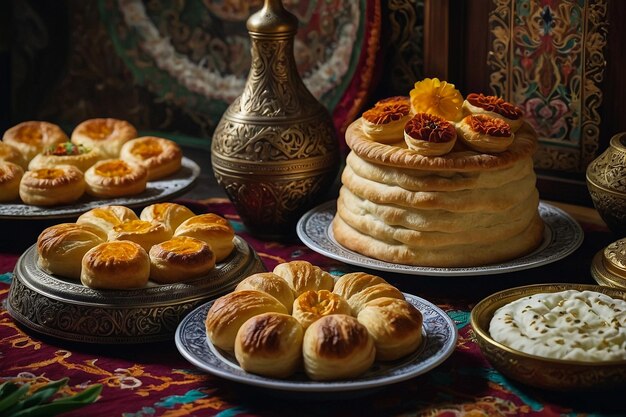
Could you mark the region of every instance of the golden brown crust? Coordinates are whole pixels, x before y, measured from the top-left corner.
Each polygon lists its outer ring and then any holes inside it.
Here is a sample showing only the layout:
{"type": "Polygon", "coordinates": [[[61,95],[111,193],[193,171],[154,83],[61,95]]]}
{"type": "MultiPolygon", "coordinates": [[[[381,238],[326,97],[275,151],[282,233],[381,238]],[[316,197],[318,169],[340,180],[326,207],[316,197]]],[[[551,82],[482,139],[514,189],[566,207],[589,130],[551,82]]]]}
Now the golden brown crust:
{"type": "Polygon", "coordinates": [[[294,293],[285,280],[276,274],[270,272],[253,274],[241,281],[237,286],[234,291],[249,290],[255,290],[264,292],[274,297],[284,305],[290,315],[292,313],[294,298],[294,293]]]}
{"type": "Polygon", "coordinates": [[[312,323],[324,316],[332,314],[351,314],[351,308],[347,301],[338,295],[327,290],[321,290],[319,291],[307,291],[299,295],[295,300],[293,304],[293,317],[297,319],[304,329],[308,328],[312,323]]]}
{"type": "Polygon", "coordinates": [[[132,139],[137,137],[137,130],[127,121],[110,118],[97,118],[83,121],[74,130],[71,135],[71,142],[77,145],[83,145],[89,147],[98,147],[108,158],[117,158],[124,143],[132,139]]]}
{"type": "Polygon", "coordinates": [[[149,222],[141,220],[130,220],[115,226],[108,232],[108,240],[128,240],[137,243],[148,253],[153,245],[166,241],[172,237],[171,233],[167,230],[163,224],[155,222],[149,222]]]}
{"type": "Polygon", "coordinates": [[[178,236],[152,246],[149,252],[151,263],[151,279],[160,283],[168,283],[179,282],[207,274],[215,265],[215,255],[208,245],[204,242],[194,238],[182,236],[178,236]]]}
{"type": "Polygon", "coordinates": [[[19,193],[23,202],[27,204],[47,206],[52,205],[72,203],[80,198],[83,194],[85,190],[85,182],[83,174],[79,169],[74,166],[68,165],[61,165],[54,168],[44,168],[26,172],[21,180],[19,193]]]}
{"type": "Polygon", "coordinates": [[[121,159],[142,165],[148,169],[148,180],[156,180],[174,173],[180,169],[182,158],[182,152],[179,146],[173,141],[156,137],[148,136],[134,139],[127,142],[122,146],[120,154],[121,159]]]}
{"type": "Polygon", "coordinates": [[[25,171],[18,165],[7,161],[0,161],[0,202],[5,202],[15,200],[19,197],[19,192],[20,182],[25,171]]]}
{"type": "Polygon", "coordinates": [[[196,215],[188,208],[179,204],[165,202],[167,203],[159,203],[148,206],[143,209],[140,215],[140,220],[155,221],[164,224],[172,233],[186,220],[196,215]]]}
{"type": "Polygon", "coordinates": [[[19,166],[24,169],[27,169],[28,163],[25,158],[19,150],[13,146],[7,143],[0,142],[0,161],[4,161],[13,163],[19,166]]]}
{"type": "Polygon", "coordinates": [[[234,230],[229,222],[219,215],[212,213],[208,213],[192,217],[186,220],[175,230],[174,235],[179,236],[188,236],[196,238],[206,242],[212,249],[215,253],[217,262],[224,260],[230,254],[234,248],[233,237],[234,239],[234,230]]]}
{"type": "Polygon", "coordinates": [[[58,125],[41,121],[26,121],[12,127],[5,132],[2,141],[15,147],[21,152],[27,163],[37,154],[41,152],[49,146],[68,141],[67,136],[58,125]]]}
{"type": "Polygon", "coordinates": [[[137,215],[130,209],[124,206],[113,206],[103,206],[92,209],[82,214],[77,220],[77,224],[92,224],[107,233],[115,226],[127,221],[138,220],[137,215]]]}
{"type": "Polygon", "coordinates": [[[334,284],[334,280],[329,273],[314,265],[306,261],[292,261],[276,265],[273,271],[275,274],[281,276],[289,285],[297,296],[306,291],[310,291],[327,290],[332,291],[334,284]]]}
{"type": "Polygon", "coordinates": [[[113,241],[102,243],[89,250],[83,257],[82,262],[81,282],[90,288],[107,289],[115,289],[138,288],[145,286],[148,280],[150,271],[150,262],[147,252],[139,245],[130,241],[113,241]]]}
{"type": "Polygon", "coordinates": [[[85,173],[85,178],[87,185],[87,192],[91,195],[98,197],[114,197],[138,194],[144,191],[146,187],[148,177],[148,173],[146,168],[140,165],[116,159],[101,160],[89,168],[85,173]]]}
{"type": "Polygon", "coordinates": [[[336,282],[333,291],[335,293],[347,300],[352,296],[370,286],[378,284],[384,284],[388,283],[382,278],[365,272],[356,272],[342,275],[336,282]]]}
{"type": "Polygon", "coordinates": [[[53,168],[60,165],[72,165],[84,172],[93,165],[104,158],[104,155],[96,148],[89,149],[84,147],[79,147],[69,142],[65,143],[57,144],[53,149],[45,150],[41,153],[37,154],[30,162],[27,167],[31,170],[46,168],[53,168]],[[65,154],[61,152],[68,147],[77,147],[77,153],[73,154],[65,154]]]}

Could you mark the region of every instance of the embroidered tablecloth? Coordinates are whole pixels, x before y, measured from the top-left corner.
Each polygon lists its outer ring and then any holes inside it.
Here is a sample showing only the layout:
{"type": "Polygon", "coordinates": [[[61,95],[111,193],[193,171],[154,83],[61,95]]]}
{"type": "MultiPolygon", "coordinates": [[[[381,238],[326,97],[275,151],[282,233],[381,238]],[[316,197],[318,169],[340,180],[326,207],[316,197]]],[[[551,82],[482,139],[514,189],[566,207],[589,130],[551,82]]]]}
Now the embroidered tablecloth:
{"type": "MultiPolygon", "coordinates": [[[[0,253],[0,350],[0,381],[30,382],[35,387],[66,376],[71,378],[64,392],[73,393],[92,383],[104,384],[102,394],[95,404],[63,415],[68,417],[89,416],[95,417],[256,416],[441,416],[626,416],[626,403],[615,393],[552,393],[520,385],[507,379],[489,365],[475,342],[469,319],[471,307],[483,297],[500,289],[533,283],[562,282],[593,283],[588,268],[595,252],[617,238],[604,228],[582,223],[586,236],[583,245],[573,255],[559,262],[532,270],[504,275],[447,278],[443,277],[406,276],[377,272],[405,292],[413,293],[438,305],[453,319],[460,334],[455,351],[444,363],[424,375],[356,397],[300,398],[243,385],[204,373],[186,361],[178,352],[173,342],[134,346],[88,346],[43,339],[19,328],[5,309],[13,268],[20,253],[0,253]]],[[[260,241],[248,235],[231,204],[225,200],[209,200],[201,204],[185,201],[196,213],[213,212],[224,216],[232,222],[237,232],[254,247],[269,271],[278,263],[299,259],[309,261],[336,275],[361,270],[315,253],[299,242],[285,243],[260,241]]]]}

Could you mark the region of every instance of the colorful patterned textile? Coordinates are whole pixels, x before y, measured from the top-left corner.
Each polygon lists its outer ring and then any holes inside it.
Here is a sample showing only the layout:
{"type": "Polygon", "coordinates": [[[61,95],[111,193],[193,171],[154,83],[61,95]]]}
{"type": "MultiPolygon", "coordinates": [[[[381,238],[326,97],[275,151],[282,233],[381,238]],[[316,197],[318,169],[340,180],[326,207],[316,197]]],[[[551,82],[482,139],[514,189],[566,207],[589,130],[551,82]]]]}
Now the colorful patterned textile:
{"type": "MultiPolygon", "coordinates": [[[[437,304],[449,314],[459,330],[459,340],[455,351],[450,358],[437,368],[419,377],[371,392],[359,398],[296,398],[275,392],[248,387],[200,372],[180,356],[173,343],[133,346],[87,346],[42,339],[19,328],[3,306],[0,310],[0,381],[10,380],[30,383],[36,387],[65,376],[71,379],[63,393],[73,393],[90,384],[101,383],[104,387],[101,398],[94,404],[64,415],[68,417],[89,416],[93,417],[262,416],[440,416],[623,416],[624,406],[616,394],[556,394],[521,386],[505,378],[488,364],[476,345],[469,321],[469,312],[473,304],[485,295],[498,289],[542,280],[555,281],[559,272],[565,281],[571,281],[576,272],[588,283],[591,279],[579,269],[601,247],[615,237],[605,231],[586,226],[587,240],[569,262],[509,276],[438,278],[381,275],[405,291],[416,294],[437,304]]],[[[282,261],[305,259],[337,275],[358,269],[316,254],[298,242],[290,243],[265,242],[249,237],[229,202],[224,200],[211,200],[203,204],[184,202],[197,212],[213,212],[226,216],[235,226],[238,233],[252,244],[269,270],[282,261]]],[[[0,300],[5,303],[11,279],[10,270],[18,257],[4,253],[1,257],[0,300]]]]}

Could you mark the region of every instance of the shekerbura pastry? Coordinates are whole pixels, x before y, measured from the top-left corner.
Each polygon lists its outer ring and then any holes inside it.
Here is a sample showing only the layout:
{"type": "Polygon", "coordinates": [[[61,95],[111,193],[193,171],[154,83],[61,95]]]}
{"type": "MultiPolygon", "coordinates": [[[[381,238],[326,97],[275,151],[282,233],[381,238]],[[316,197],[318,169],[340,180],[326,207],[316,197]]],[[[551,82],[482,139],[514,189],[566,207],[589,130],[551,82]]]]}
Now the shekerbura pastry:
{"type": "Polygon", "coordinates": [[[150,136],[133,139],[127,142],[122,146],[120,154],[121,159],[143,165],[148,169],[148,181],[156,180],[174,173],[180,169],[182,160],[182,152],[179,146],[171,140],[150,136]]]}
{"type": "Polygon", "coordinates": [[[269,312],[257,315],[245,321],[238,331],[234,346],[235,356],[239,364],[245,371],[271,377],[284,378],[293,374],[302,362],[302,353],[303,329],[297,320],[286,314],[269,312]]]}
{"type": "Polygon", "coordinates": [[[84,121],[76,126],[71,135],[71,142],[78,145],[83,145],[89,148],[98,147],[107,158],[118,158],[122,147],[127,141],[137,137],[137,131],[129,122],[111,118],[97,118],[84,121]]]}
{"type": "Polygon", "coordinates": [[[85,286],[96,289],[127,289],[144,287],[148,282],[150,270],[150,261],[147,252],[139,245],[130,241],[108,241],[100,244],[89,250],[82,259],[81,281],[85,286]]]}
{"type": "Polygon", "coordinates": [[[156,222],[151,222],[140,220],[129,220],[113,227],[108,233],[108,240],[128,240],[137,243],[148,252],[152,246],[165,241],[171,238],[172,234],[167,230],[163,224],[156,222]]]}
{"type": "Polygon", "coordinates": [[[91,224],[101,229],[107,234],[113,229],[113,227],[128,221],[134,220],[138,220],[138,218],[134,211],[124,206],[111,205],[113,206],[103,206],[92,209],[81,215],[77,220],[77,224],[91,224]]]}
{"type": "Polygon", "coordinates": [[[175,236],[170,239],[152,246],[149,252],[151,267],[150,278],[155,281],[161,283],[171,283],[184,281],[193,278],[205,275],[215,266],[215,255],[209,246],[204,242],[194,238],[183,236],[175,236]]]}
{"type": "Polygon", "coordinates": [[[207,335],[213,344],[221,349],[230,350],[234,349],[235,339],[239,328],[250,318],[263,313],[273,312],[278,313],[287,314],[286,308],[275,298],[264,292],[251,290],[243,290],[230,293],[217,299],[209,309],[205,323],[206,327],[207,335]]]}
{"type": "Polygon", "coordinates": [[[148,206],[143,209],[140,215],[140,220],[151,221],[155,221],[164,224],[167,229],[174,233],[178,226],[188,219],[196,215],[190,210],[190,209],[182,205],[174,203],[164,203],[159,203],[148,206]]]}
{"type": "Polygon", "coordinates": [[[20,151],[24,157],[26,164],[39,153],[48,147],[56,144],[68,141],[67,135],[63,132],[59,126],[51,123],[40,121],[27,121],[12,127],[5,132],[2,139],[4,143],[11,145],[20,151]]]}
{"type": "Polygon", "coordinates": [[[294,298],[294,293],[285,280],[276,274],[270,272],[253,274],[241,281],[236,287],[234,291],[249,290],[255,290],[264,292],[274,297],[284,305],[288,313],[292,313],[294,298]]]}
{"type": "Polygon", "coordinates": [[[407,122],[404,128],[404,138],[408,148],[415,151],[424,156],[437,156],[446,154],[450,152],[454,146],[457,136],[456,131],[453,125],[442,118],[438,116],[426,113],[417,113],[407,122]]]}
{"type": "Polygon", "coordinates": [[[306,291],[310,291],[327,290],[332,291],[334,284],[333,278],[329,273],[314,265],[306,261],[292,261],[276,265],[273,271],[275,274],[280,276],[287,282],[294,292],[296,297],[306,291]]]}
{"type": "Polygon", "coordinates": [[[79,280],[81,275],[82,263],[82,259],[86,252],[96,246],[106,241],[106,234],[100,229],[91,225],[86,224],[62,223],[46,228],[39,236],[37,242],[38,257],[37,262],[38,266],[44,271],[53,274],[79,280]]]}
{"type": "Polygon", "coordinates": [[[378,284],[389,284],[383,278],[363,272],[355,272],[351,273],[345,274],[338,278],[334,286],[333,292],[337,294],[346,300],[361,291],[367,287],[378,284]]]}
{"type": "Polygon", "coordinates": [[[20,197],[24,203],[34,205],[47,206],[72,203],[80,198],[83,194],[85,190],[85,180],[82,172],[74,166],[68,165],[61,165],[54,168],[44,168],[26,172],[22,178],[19,191],[20,197]]]}
{"type": "Polygon", "coordinates": [[[462,116],[462,111],[463,97],[453,84],[434,78],[425,78],[424,80],[416,82],[413,89],[410,92],[410,102],[412,114],[423,113],[429,113],[450,121],[458,121],[462,116]]]}
{"type": "Polygon", "coordinates": [[[303,353],[305,372],[312,380],[333,380],[358,376],[370,368],[375,358],[375,349],[373,340],[366,328],[353,317],[347,315],[336,314],[323,317],[313,323],[305,332],[303,343],[303,353]]]}
{"type": "Polygon", "coordinates": [[[357,317],[358,321],[366,327],[369,333],[373,337],[376,350],[376,359],[385,361],[398,359],[415,351],[421,343],[423,316],[412,304],[404,300],[394,298],[382,297],[368,302],[362,308],[357,317]]]}
{"type": "Polygon", "coordinates": [[[205,241],[212,249],[216,256],[216,261],[219,262],[223,260],[231,253],[234,248],[233,237],[234,239],[234,230],[229,222],[221,216],[212,213],[208,213],[189,218],[182,223],[176,229],[174,235],[179,236],[190,236],[205,241]]]}
{"type": "Polygon", "coordinates": [[[503,119],[484,115],[468,115],[457,125],[458,134],[462,141],[471,148],[477,151],[489,153],[499,153],[505,151],[513,143],[514,135],[509,125],[503,119]]]}
{"type": "Polygon", "coordinates": [[[141,165],[116,159],[101,160],[89,168],[85,173],[85,180],[87,184],[87,192],[96,197],[116,197],[139,194],[145,190],[148,178],[147,173],[147,169],[141,165]]]}
{"type": "Polygon", "coordinates": [[[410,105],[408,97],[392,97],[377,102],[374,107],[364,112],[362,116],[364,133],[373,140],[382,143],[394,143],[402,140],[404,126],[410,117],[410,105]]]}
{"type": "Polygon", "coordinates": [[[510,127],[512,132],[516,132],[521,126],[523,121],[523,112],[519,107],[507,102],[500,97],[484,95],[481,93],[471,93],[466,98],[463,104],[463,109],[466,114],[482,114],[503,119],[510,127]]]}
{"type": "Polygon", "coordinates": [[[96,148],[88,148],[81,145],[76,145],[70,142],[57,144],[47,148],[42,152],[38,154],[32,159],[28,165],[29,170],[33,170],[43,168],[53,168],[60,165],[72,165],[84,172],[99,160],[103,159],[104,155],[96,148]]]}
{"type": "Polygon", "coordinates": [[[0,161],[4,161],[13,163],[19,166],[24,169],[28,168],[28,164],[25,158],[19,150],[13,146],[3,142],[0,142],[0,161]]]}
{"type": "Polygon", "coordinates": [[[15,200],[19,197],[19,191],[20,183],[24,173],[24,171],[19,165],[6,161],[0,161],[0,202],[5,202],[15,200]]]}
{"type": "Polygon", "coordinates": [[[351,314],[351,308],[347,301],[338,295],[326,290],[320,290],[318,291],[307,291],[299,295],[295,300],[293,304],[293,317],[297,319],[306,330],[309,326],[314,322],[324,316],[332,314],[351,314]]]}
{"type": "Polygon", "coordinates": [[[354,294],[347,299],[348,304],[351,306],[353,313],[357,315],[364,307],[367,303],[378,298],[386,297],[404,300],[404,295],[395,287],[386,283],[382,283],[365,287],[360,291],[354,294]]]}

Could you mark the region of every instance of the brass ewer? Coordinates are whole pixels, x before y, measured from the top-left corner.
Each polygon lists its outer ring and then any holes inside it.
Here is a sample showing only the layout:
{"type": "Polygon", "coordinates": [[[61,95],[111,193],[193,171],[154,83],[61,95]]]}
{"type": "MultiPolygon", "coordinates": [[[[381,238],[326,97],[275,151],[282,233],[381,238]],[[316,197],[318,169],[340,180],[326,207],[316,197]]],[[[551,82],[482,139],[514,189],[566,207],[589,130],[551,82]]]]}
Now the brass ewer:
{"type": "Polygon", "coordinates": [[[247,26],[251,39],[251,68],[243,93],[228,108],[222,117],[213,135],[211,159],[216,180],[224,189],[251,233],[260,237],[281,238],[295,234],[295,223],[304,212],[317,204],[335,178],[339,163],[339,154],[336,133],[329,113],[307,89],[297,71],[293,52],[294,40],[298,23],[296,17],[284,9],[281,0],[265,0],[263,8],[248,19],[247,26]]]}

